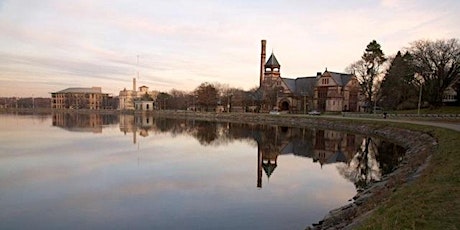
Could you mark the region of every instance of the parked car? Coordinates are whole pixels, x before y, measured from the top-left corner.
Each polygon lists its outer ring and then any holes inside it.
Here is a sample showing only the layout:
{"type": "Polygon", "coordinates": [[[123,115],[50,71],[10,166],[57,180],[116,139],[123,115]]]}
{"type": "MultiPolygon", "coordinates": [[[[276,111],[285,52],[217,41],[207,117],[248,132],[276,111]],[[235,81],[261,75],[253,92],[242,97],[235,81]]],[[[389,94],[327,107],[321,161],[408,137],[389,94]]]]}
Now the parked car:
{"type": "Polygon", "coordinates": [[[281,113],[279,111],[273,110],[269,112],[269,114],[274,115],[278,115],[281,113]]]}
{"type": "Polygon", "coordinates": [[[378,106],[374,107],[373,112],[374,114],[378,113],[382,113],[383,111],[382,107],[376,107],[378,106]]]}
{"type": "Polygon", "coordinates": [[[313,110],[307,113],[310,115],[320,115],[321,113],[320,112],[316,110],[313,110]]]}

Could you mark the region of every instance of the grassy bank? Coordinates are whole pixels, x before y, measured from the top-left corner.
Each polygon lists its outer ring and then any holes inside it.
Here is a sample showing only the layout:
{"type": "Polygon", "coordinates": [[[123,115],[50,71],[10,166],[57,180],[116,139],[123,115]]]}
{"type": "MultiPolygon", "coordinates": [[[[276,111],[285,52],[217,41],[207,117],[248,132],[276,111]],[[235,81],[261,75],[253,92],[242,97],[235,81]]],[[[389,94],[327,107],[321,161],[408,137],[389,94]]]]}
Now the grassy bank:
{"type": "Polygon", "coordinates": [[[397,126],[400,127],[428,132],[435,136],[438,140],[439,145],[428,166],[419,178],[411,182],[400,187],[364,222],[360,229],[460,229],[460,149],[459,147],[460,133],[453,131],[437,128],[398,124],[397,126]]]}

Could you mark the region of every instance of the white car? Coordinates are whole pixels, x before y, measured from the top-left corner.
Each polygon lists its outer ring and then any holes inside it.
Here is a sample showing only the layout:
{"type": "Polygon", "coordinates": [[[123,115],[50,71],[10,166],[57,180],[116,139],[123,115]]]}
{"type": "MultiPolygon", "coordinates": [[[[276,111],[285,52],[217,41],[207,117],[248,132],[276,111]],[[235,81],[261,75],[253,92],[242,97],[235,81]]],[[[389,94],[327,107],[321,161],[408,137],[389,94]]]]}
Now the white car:
{"type": "Polygon", "coordinates": [[[322,114],[318,111],[316,110],[314,110],[307,113],[310,115],[319,115],[322,114]]]}

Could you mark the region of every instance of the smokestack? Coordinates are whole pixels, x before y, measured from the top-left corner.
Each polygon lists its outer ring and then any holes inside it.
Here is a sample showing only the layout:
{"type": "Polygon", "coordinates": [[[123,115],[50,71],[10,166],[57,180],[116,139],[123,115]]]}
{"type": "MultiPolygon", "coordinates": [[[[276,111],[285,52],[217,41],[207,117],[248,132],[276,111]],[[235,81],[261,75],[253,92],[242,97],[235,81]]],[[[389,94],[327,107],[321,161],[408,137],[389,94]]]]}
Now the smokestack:
{"type": "Polygon", "coordinates": [[[266,40],[261,40],[261,55],[260,72],[260,86],[262,86],[262,81],[263,83],[265,69],[264,64],[265,66],[266,50],[266,40]]]}
{"type": "Polygon", "coordinates": [[[262,153],[260,149],[259,143],[257,143],[258,160],[257,173],[257,188],[262,188],[262,165],[263,161],[262,157],[262,153]]]}
{"type": "Polygon", "coordinates": [[[133,91],[136,91],[136,78],[133,78],[133,91]]]}

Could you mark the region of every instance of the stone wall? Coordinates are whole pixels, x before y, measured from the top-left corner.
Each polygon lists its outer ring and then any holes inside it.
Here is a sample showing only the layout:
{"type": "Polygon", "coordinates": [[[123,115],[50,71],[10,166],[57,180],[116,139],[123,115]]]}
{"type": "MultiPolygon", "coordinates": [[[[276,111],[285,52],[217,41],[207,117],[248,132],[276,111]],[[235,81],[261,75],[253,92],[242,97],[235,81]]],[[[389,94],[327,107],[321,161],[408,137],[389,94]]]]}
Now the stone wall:
{"type": "MultiPolygon", "coordinates": [[[[406,114],[388,113],[386,118],[397,119],[406,119],[415,118],[423,120],[433,120],[442,119],[440,120],[449,119],[456,119],[460,120],[460,114],[406,114]]],[[[384,116],[383,113],[372,114],[364,113],[350,113],[344,112],[343,111],[342,116],[347,117],[351,117],[372,118],[381,118],[384,116]]]]}

